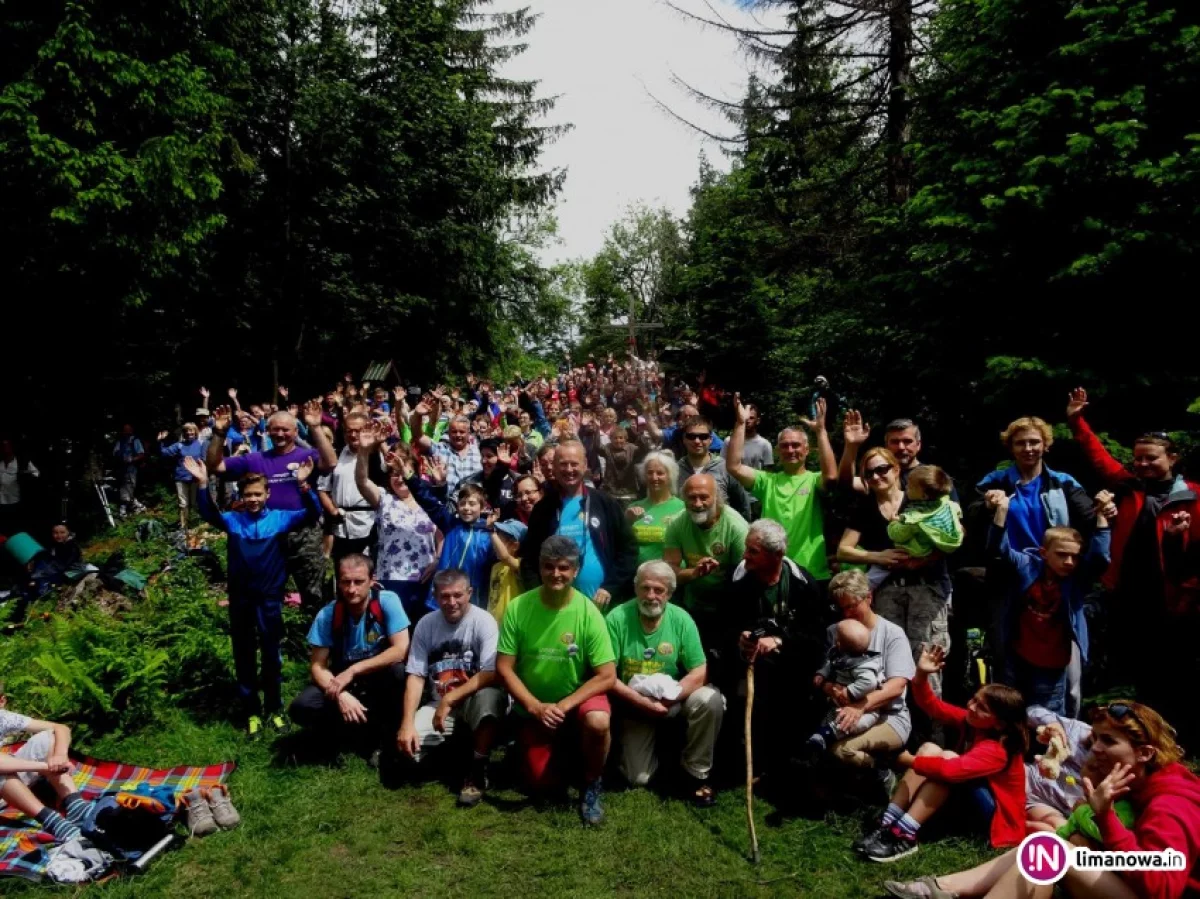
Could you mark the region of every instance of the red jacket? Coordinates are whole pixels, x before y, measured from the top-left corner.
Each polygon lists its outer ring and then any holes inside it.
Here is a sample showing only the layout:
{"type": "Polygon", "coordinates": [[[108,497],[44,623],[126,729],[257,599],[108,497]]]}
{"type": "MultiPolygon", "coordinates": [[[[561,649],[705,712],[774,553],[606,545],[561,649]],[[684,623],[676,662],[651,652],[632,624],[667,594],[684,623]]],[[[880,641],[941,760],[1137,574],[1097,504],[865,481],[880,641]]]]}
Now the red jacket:
{"type": "Polygon", "coordinates": [[[1200,851],[1200,779],[1176,762],[1153,773],[1135,785],[1129,797],[1138,813],[1132,831],[1125,827],[1111,809],[1096,818],[1104,849],[1130,852],[1175,849],[1188,858],[1188,871],[1122,871],[1121,877],[1139,897],[1146,899],[1171,899],[1200,892],[1200,878],[1196,869],[1200,851]]]}
{"type": "MultiPolygon", "coordinates": [[[[1145,493],[1136,487],[1136,477],[1109,453],[1080,414],[1069,419],[1075,437],[1089,462],[1109,487],[1124,487],[1117,496],[1118,516],[1112,527],[1111,563],[1102,579],[1103,586],[1112,591],[1119,587],[1123,555],[1136,522],[1145,504],[1145,493]]],[[[1200,544],[1200,485],[1178,477],[1167,502],[1157,518],[1157,533],[1161,565],[1165,574],[1165,593],[1168,611],[1179,614],[1196,609],[1200,598],[1200,571],[1194,563],[1177,566],[1168,565],[1163,552],[1164,525],[1171,513],[1184,509],[1191,513],[1191,527],[1182,536],[1177,559],[1193,558],[1200,544]]]]}
{"type": "Polygon", "coordinates": [[[956,759],[920,756],[914,758],[913,769],[916,773],[934,780],[953,784],[986,778],[997,805],[990,829],[990,841],[994,848],[1005,848],[1018,845],[1025,836],[1025,771],[1021,754],[1014,754],[1011,758],[999,740],[989,737],[981,737],[966,724],[967,709],[945,703],[934,694],[926,678],[918,676],[911,683],[913,694],[919,707],[933,719],[957,727],[967,739],[968,748],[956,759]]]}

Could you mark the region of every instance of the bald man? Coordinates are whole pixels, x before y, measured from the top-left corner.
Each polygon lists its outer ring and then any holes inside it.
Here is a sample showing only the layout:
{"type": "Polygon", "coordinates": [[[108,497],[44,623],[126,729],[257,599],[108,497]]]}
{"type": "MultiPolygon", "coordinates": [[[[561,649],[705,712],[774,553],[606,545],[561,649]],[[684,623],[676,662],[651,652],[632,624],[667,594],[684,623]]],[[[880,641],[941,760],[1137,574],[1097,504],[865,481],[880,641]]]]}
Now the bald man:
{"type": "MultiPolygon", "coordinates": [[[[258,473],[267,477],[270,491],[267,508],[288,511],[300,511],[305,508],[294,473],[305,460],[312,459],[317,471],[327,474],[337,466],[337,455],[321,427],[321,402],[313,400],[304,406],[303,415],[315,448],[304,448],[297,445],[297,419],[288,412],[276,412],[268,419],[268,432],[273,445],[268,451],[223,458],[223,449],[232,413],[227,405],[213,411],[213,438],[209,444],[205,461],[210,474],[219,475],[226,480],[235,480],[248,473],[258,473]]],[[[305,606],[313,610],[321,607],[325,560],[322,552],[320,525],[290,531],[286,537],[288,571],[295,581],[305,606]]]]}
{"type": "Polygon", "coordinates": [[[665,537],[663,559],[676,573],[678,584],[684,591],[682,605],[696,621],[705,649],[716,646],[720,638],[718,609],[731,573],[743,557],[748,524],[741,515],[722,501],[716,480],[709,474],[696,474],[684,481],[682,494],[687,513],[677,516],[668,526],[665,537]]]}

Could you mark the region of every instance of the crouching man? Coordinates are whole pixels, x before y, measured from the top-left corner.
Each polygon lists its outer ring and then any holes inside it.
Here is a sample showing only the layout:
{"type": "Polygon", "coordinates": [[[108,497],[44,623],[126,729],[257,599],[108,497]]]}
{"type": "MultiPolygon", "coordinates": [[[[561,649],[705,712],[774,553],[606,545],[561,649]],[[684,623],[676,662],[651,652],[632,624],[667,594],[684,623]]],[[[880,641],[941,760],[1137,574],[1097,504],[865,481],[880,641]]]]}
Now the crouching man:
{"type": "Polygon", "coordinates": [[[492,615],[471,603],[472,591],[468,574],[460,569],[446,569],[433,576],[433,589],[439,612],[422,617],[414,631],[407,666],[403,721],[398,737],[399,751],[419,763],[428,751],[444,743],[460,725],[470,730],[474,749],[473,760],[465,776],[457,802],[466,808],[479,804],[487,787],[488,763],[497,728],[507,711],[508,697],[498,685],[495,669],[498,634],[498,627],[492,615]]]}
{"type": "Polygon", "coordinates": [[[399,726],[403,702],[404,664],[409,648],[409,620],[396,593],[375,589],[371,559],[356,553],[343,557],[337,565],[337,599],[318,611],[308,634],[311,656],[312,683],[293,700],[288,713],[297,724],[339,742],[344,736],[353,738],[357,748],[370,752],[373,760],[379,759],[375,751],[392,745],[399,726]]]}
{"type": "Polygon", "coordinates": [[[502,681],[517,703],[519,749],[527,782],[534,792],[543,792],[560,784],[565,760],[577,746],[583,758],[583,789],[580,811],[584,824],[599,825],[604,817],[601,801],[601,778],[610,745],[610,707],[607,695],[616,680],[614,655],[604,618],[595,604],[572,586],[580,569],[580,550],[573,538],[557,535],[546,538],[539,551],[541,586],[512,600],[505,613],[498,646],[497,669],[502,681]]]}
{"type": "Polygon", "coordinates": [[[686,610],[670,602],[677,584],[675,572],[667,562],[655,560],[640,565],[635,580],[637,598],[618,606],[608,617],[607,624],[618,666],[618,678],[613,689],[620,745],[620,770],[631,785],[646,786],[659,767],[657,744],[662,730],[675,727],[685,731],[681,764],[686,777],[685,790],[692,802],[701,808],[714,805],[715,797],[708,780],[712,768],[715,745],[724,714],[724,699],[718,690],[706,685],[707,665],[696,623],[686,610]]]}

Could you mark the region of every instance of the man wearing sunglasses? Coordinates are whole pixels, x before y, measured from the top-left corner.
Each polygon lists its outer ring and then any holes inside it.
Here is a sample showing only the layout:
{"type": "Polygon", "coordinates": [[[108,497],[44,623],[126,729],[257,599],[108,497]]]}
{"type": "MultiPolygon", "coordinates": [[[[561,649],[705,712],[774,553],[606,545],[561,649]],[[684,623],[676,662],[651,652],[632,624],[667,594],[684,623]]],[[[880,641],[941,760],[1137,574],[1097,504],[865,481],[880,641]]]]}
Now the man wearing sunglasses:
{"type": "Polygon", "coordinates": [[[725,461],[718,455],[710,453],[716,436],[709,420],[700,416],[693,416],[683,425],[683,438],[686,455],[680,459],[677,489],[682,493],[685,482],[694,475],[705,474],[712,476],[722,503],[734,509],[744,518],[748,518],[750,513],[749,499],[741,484],[731,478],[725,461]]]}
{"type": "Polygon", "coordinates": [[[784,527],[788,537],[788,557],[820,582],[828,581],[831,575],[826,550],[820,494],[832,488],[837,482],[837,464],[825,425],[826,404],[822,398],[817,401],[817,414],[814,420],[801,419],[800,423],[815,434],[820,458],[820,473],[806,470],[809,442],[808,435],[801,428],[786,428],[780,433],[777,443],[780,469],[773,471],[757,471],[743,462],[743,453],[749,409],[741,403],[740,394],[734,394],[736,424],[729,440],[727,467],[730,474],[762,503],[762,517],[777,521],[784,527]]]}

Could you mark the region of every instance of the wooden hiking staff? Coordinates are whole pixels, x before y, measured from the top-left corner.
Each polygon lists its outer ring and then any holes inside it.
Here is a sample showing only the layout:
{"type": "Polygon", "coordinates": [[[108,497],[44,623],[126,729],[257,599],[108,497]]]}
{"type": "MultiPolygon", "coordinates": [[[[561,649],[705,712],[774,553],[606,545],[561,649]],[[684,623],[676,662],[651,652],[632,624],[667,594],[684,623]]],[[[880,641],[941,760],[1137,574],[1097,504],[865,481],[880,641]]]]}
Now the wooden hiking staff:
{"type": "Polygon", "coordinates": [[[746,703],[744,729],[746,764],[746,812],[751,850],[751,857],[754,864],[761,862],[753,811],[753,781],[752,716],[755,693],[754,663],[753,658],[747,666],[746,685],[746,703]]]}

